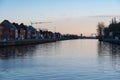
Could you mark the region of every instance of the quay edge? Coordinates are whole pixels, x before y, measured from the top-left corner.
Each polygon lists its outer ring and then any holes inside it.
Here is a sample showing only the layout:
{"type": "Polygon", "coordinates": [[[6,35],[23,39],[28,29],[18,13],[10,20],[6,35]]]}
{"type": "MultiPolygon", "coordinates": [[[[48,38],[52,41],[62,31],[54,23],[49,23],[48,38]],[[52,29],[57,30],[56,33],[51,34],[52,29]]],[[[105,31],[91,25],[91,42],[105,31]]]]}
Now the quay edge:
{"type": "Polygon", "coordinates": [[[119,44],[120,46],[120,40],[110,39],[99,39],[99,41],[112,43],[115,44],[119,44]]]}
{"type": "Polygon", "coordinates": [[[36,44],[49,43],[58,41],[69,40],[74,40],[72,39],[28,39],[30,40],[27,39],[25,40],[18,40],[4,41],[0,41],[0,47],[12,46],[16,46],[27,45],[36,44]]]}
{"type": "Polygon", "coordinates": [[[36,39],[38,40],[32,39],[28,39],[30,40],[18,40],[4,41],[0,41],[0,47],[11,46],[16,46],[25,45],[38,44],[45,43],[56,42],[56,39],[36,39]]]}

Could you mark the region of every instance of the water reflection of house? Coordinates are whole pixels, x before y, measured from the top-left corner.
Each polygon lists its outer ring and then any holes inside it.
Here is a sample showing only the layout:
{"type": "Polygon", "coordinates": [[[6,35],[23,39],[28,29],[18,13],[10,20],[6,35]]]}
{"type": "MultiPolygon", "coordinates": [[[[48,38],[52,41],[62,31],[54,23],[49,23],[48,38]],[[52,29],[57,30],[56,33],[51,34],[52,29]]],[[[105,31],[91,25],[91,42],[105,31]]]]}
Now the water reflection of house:
{"type": "Polygon", "coordinates": [[[27,56],[32,56],[34,52],[36,49],[36,45],[31,45],[29,46],[15,46],[3,48],[0,48],[0,59],[7,59],[12,58],[16,58],[20,57],[23,58],[27,56]]]}

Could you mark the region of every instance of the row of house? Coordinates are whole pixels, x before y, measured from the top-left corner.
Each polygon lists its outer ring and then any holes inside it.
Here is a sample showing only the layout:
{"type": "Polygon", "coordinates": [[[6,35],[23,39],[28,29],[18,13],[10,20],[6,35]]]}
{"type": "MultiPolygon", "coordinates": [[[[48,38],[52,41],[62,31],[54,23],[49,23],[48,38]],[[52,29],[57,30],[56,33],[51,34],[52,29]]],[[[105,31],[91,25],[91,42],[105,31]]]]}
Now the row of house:
{"type": "Polygon", "coordinates": [[[24,25],[22,22],[20,25],[17,23],[12,23],[7,20],[3,20],[5,21],[1,22],[0,27],[0,40],[17,40],[32,39],[48,39],[57,38],[61,38],[61,34],[59,33],[54,33],[50,31],[49,31],[45,30],[47,31],[41,30],[37,31],[37,29],[33,28],[35,27],[24,25]]]}
{"type": "Polygon", "coordinates": [[[0,40],[6,40],[4,41],[13,40],[18,40],[33,39],[75,39],[80,37],[76,35],[71,34],[73,35],[69,34],[66,34],[62,35],[62,34],[58,32],[54,32],[46,30],[38,30],[33,27],[34,26],[29,26],[22,24],[24,23],[19,24],[14,22],[14,23],[9,22],[11,21],[5,20],[4,21],[0,23],[0,40]]]}

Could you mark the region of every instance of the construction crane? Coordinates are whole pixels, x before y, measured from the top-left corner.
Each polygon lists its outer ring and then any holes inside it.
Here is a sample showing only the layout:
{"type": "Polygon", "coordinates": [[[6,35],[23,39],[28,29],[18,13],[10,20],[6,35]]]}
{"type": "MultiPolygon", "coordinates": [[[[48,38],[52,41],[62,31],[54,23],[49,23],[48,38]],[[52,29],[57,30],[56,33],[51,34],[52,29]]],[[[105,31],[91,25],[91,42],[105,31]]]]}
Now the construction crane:
{"type": "Polygon", "coordinates": [[[31,22],[31,26],[33,26],[33,24],[42,24],[51,23],[53,22],[31,22]]]}
{"type": "MultiPolygon", "coordinates": [[[[53,23],[51,22],[31,22],[31,26],[33,26],[33,24],[42,24],[53,23]]],[[[39,30],[41,28],[35,28],[39,30]]],[[[47,29],[43,29],[46,31],[47,31],[47,29]]]]}

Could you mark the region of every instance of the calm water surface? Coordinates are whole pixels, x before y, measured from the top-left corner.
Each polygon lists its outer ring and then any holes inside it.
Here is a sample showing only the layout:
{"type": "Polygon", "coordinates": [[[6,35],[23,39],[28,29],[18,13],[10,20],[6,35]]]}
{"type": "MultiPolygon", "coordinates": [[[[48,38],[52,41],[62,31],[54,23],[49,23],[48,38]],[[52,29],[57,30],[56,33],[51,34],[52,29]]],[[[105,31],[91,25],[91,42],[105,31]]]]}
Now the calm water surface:
{"type": "Polygon", "coordinates": [[[101,43],[96,40],[74,40],[68,41],[70,40],[66,41],[62,41],[54,43],[41,44],[37,45],[22,46],[12,47],[0,48],[0,80],[120,80],[120,45],[111,44],[107,43],[101,43]]]}

